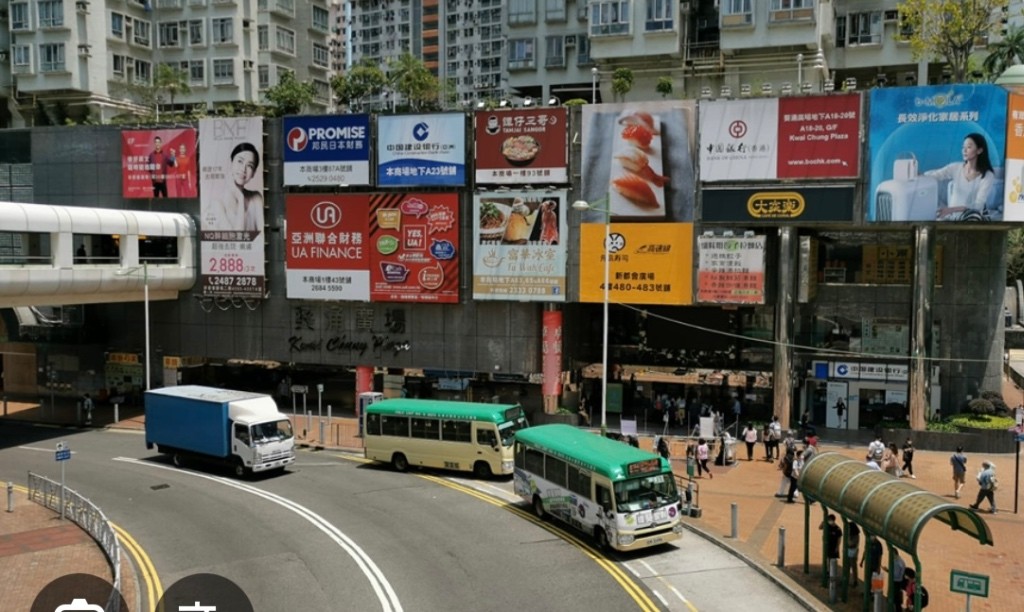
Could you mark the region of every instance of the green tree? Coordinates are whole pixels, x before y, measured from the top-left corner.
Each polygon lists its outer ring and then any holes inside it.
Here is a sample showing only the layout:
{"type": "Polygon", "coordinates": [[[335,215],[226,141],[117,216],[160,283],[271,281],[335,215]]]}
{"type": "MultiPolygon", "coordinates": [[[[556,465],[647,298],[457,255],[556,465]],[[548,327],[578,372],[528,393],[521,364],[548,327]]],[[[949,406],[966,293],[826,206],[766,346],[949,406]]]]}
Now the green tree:
{"type": "Polygon", "coordinates": [[[430,71],[421,60],[410,53],[405,52],[397,58],[390,61],[388,67],[388,79],[391,90],[402,96],[412,110],[430,110],[438,107],[438,99],[440,88],[438,79],[430,71]]]}
{"type": "Polygon", "coordinates": [[[1007,238],[1006,254],[1007,264],[1007,273],[1006,282],[1007,286],[1015,286],[1017,279],[1024,280],[1024,228],[1016,228],[1008,231],[1007,238]]]}
{"type": "Polygon", "coordinates": [[[989,45],[988,53],[983,62],[983,69],[990,80],[994,80],[1009,67],[1017,64],[1024,63],[1024,28],[1012,26],[1000,40],[989,45]]]}
{"type": "Polygon", "coordinates": [[[383,71],[376,65],[366,62],[356,66],[345,74],[334,77],[331,84],[339,101],[351,110],[362,110],[367,97],[379,95],[387,83],[387,78],[383,71]]]}
{"type": "MultiPolygon", "coordinates": [[[[189,76],[186,71],[167,64],[158,64],[155,71],[153,82],[153,88],[156,94],[166,92],[170,105],[173,109],[176,97],[180,94],[187,94],[191,92],[188,80],[189,76]]],[[[157,116],[159,116],[159,108],[157,108],[157,116]]]]}
{"type": "Polygon", "coordinates": [[[903,0],[898,6],[901,22],[901,31],[909,42],[915,59],[944,58],[951,69],[953,82],[961,83],[967,81],[968,69],[968,59],[979,41],[999,32],[1001,21],[997,17],[1007,7],[1009,0],[903,0]]]}
{"type": "Polygon", "coordinates": [[[270,105],[272,114],[277,117],[300,114],[305,106],[309,105],[314,100],[315,94],[315,88],[311,82],[299,82],[291,71],[287,71],[280,74],[278,83],[266,91],[265,96],[270,105]]]}
{"type": "Polygon", "coordinates": [[[613,72],[612,79],[612,91],[623,99],[631,90],[634,83],[634,75],[632,70],[628,68],[618,68],[613,72]]]}
{"type": "Polygon", "coordinates": [[[655,89],[663,98],[665,98],[673,93],[673,82],[671,77],[666,76],[662,76],[658,78],[655,89]]]}

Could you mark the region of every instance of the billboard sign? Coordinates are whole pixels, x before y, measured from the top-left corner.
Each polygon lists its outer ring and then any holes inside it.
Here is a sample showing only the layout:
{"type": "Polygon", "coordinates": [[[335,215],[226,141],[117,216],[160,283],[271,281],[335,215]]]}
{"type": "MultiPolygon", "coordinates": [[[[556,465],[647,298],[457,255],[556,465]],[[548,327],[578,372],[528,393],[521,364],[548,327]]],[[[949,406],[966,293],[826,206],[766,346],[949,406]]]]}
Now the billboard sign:
{"type": "Polygon", "coordinates": [[[567,109],[558,107],[483,111],[475,113],[475,177],[478,184],[541,184],[564,183],[568,181],[568,152],[567,109]]]}
{"type": "Polygon", "coordinates": [[[1024,95],[1017,93],[1010,93],[1006,137],[1006,156],[1005,169],[1007,178],[1004,189],[1003,221],[1024,221],[1024,95]]]}
{"type": "MultiPolygon", "coordinates": [[[[635,304],[692,305],[692,275],[693,225],[686,223],[635,223],[631,224],[611,224],[607,250],[610,254],[608,296],[610,301],[635,304]]],[[[585,222],[580,227],[580,302],[604,302],[605,239],[606,225],[585,222]]]]}
{"type": "Polygon", "coordinates": [[[759,99],[708,101],[700,104],[700,180],[705,182],[825,178],[855,178],[859,175],[861,94],[807,96],[759,99]]]}
{"type": "Polygon", "coordinates": [[[699,265],[698,270],[698,302],[729,304],[765,304],[765,252],[766,236],[756,236],[733,237],[721,236],[698,236],[699,265]]]}
{"type": "Polygon", "coordinates": [[[343,114],[339,115],[289,117],[283,118],[284,153],[283,157],[284,175],[284,186],[305,186],[369,185],[369,170],[370,142],[369,116],[361,114],[343,114]]]}
{"type": "Polygon", "coordinates": [[[198,194],[196,163],[196,132],[194,128],[152,130],[122,130],[122,194],[125,199],[174,198],[196,198],[198,194]]]}
{"type": "Polygon", "coordinates": [[[702,189],[700,215],[702,222],[713,222],[769,223],[773,226],[814,221],[853,222],[854,218],[854,198],[855,190],[853,186],[828,186],[816,187],[787,185],[757,189],[702,189]]]}
{"type": "Polygon", "coordinates": [[[473,218],[474,257],[473,276],[473,298],[483,300],[540,301],[565,301],[566,281],[568,192],[564,190],[525,190],[479,194],[474,197],[473,218]]]}
{"type": "Polygon", "coordinates": [[[202,157],[200,168],[200,270],[203,296],[246,297],[263,298],[265,285],[264,254],[264,181],[262,120],[258,118],[218,118],[200,120],[199,128],[202,157]]]}
{"type": "Polygon", "coordinates": [[[459,195],[454,193],[379,193],[370,195],[369,241],[370,253],[370,301],[396,302],[458,303],[459,297],[459,195]]]}
{"type": "Polygon", "coordinates": [[[870,94],[869,145],[870,171],[866,220],[870,222],[903,222],[926,221],[957,222],[998,221],[1003,220],[1004,180],[1004,156],[1006,139],[1007,93],[1002,87],[988,84],[959,84],[935,86],[876,88],[870,94]]]}
{"type": "Polygon", "coordinates": [[[286,197],[286,296],[290,299],[369,301],[369,252],[368,237],[369,199],[366,194],[322,194],[318,195],[290,195],[286,197]]]}
{"type": "Polygon", "coordinates": [[[379,115],[377,122],[378,186],[463,186],[466,182],[465,117],[461,112],[423,115],[379,115]]]}
{"type": "Polygon", "coordinates": [[[582,197],[598,209],[584,215],[584,222],[603,222],[606,207],[612,217],[684,222],[693,222],[695,200],[693,150],[695,139],[695,102],[678,100],[657,102],[640,102],[624,104],[588,104],[583,106],[582,147],[582,197]]]}

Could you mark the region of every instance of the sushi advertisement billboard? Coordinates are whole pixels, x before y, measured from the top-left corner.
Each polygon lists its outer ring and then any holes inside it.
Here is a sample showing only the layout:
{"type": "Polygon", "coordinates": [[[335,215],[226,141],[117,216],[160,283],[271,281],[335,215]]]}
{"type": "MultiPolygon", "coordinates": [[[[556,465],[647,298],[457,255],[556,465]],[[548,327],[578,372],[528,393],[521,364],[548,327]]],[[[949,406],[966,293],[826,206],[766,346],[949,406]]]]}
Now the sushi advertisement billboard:
{"type": "Polygon", "coordinates": [[[695,139],[695,105],[693,101],[676,100],[613,104],[587,104],[582,109],[582,196],[594,209],[584,214],[584,222],[603,222],[606,210],[612,218],[659,221],[693,221],[695,200],[693,150],[695,139]]]}
{"type": "Polygon", "coordinates": [[[475,113],[475,182],[482,184],[556,184],[568,182],[568,153],[567,108],[515,109],[497,109],[475,113]]]}
{"type": "Polygon", "coordinates": [[[565,302],[566,288],[567,190],[521,190],[508,192],[480,193],[474,197],[473,218],[474,258],[473,263],[473,298],[485,300],[538,301],[565,302]]]}

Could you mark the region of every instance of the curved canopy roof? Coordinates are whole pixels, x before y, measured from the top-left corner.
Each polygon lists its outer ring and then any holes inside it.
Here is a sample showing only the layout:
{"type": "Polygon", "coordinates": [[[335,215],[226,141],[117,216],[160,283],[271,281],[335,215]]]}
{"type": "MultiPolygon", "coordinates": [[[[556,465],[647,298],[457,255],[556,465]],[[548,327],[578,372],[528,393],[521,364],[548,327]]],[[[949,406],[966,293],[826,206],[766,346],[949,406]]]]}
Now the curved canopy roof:
{"type": "Polygon", "coordinates": [[[823,452],[815,455],[802,469],[798,482],[799,490],[809,499],[818,501],[906,552],[916,556],[916,548],[921,531],[929,519],[934,517],[950,526],[953,531],[963,531],[984,545],[993,545],[991,530],[981,517],[964,507],[947,501],[942,497],[868,466],[864,463],[834,452],[823,452]]]}

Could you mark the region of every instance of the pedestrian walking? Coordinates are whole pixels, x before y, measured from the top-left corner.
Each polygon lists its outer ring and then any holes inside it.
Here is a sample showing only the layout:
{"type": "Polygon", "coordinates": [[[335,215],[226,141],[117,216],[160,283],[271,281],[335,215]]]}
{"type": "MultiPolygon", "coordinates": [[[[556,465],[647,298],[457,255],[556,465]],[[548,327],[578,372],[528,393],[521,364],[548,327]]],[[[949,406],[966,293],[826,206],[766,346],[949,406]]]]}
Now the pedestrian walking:
{"type": "Polygon", "coordinates": [[[805,464],[813,458],[817,452],[818,439],[813,433],[807,437],[806,444],[803,450],[803,459],[805,464]]]}
{"type": "Polygon", "coordinates": [[[950,458],[950,463],[952,467],[952,472],[954,491],[954,498],[961,498],[961,491],[964,486],[967,462],[967,457],[964,455],[962,446],[958,446],[955,453],[950,458]]]}
{"type": "Polygon", "coordinates": [[[753,460],[753,455],[758,436],[757,432],[752,423],[747,423],[747,424],[742,433],[742,437],[746,445],[748,458],[748,462],[753,460]]]}
{"type": "Polygon", "coordinates": [[[852,573],[852,578],[851,582],[854,589],[858,584],[858,578],[859,572],[856,566],[859,552],[860,534],[860,529],[856,523],[852,521],[848,523],[846,558],[845,568],[852,573]]]}
{"type": "Polygon", "coordinates": [[[895,477],[899,477],[899,467],[898,456],[899,452],[895,443],[890,443],[885,449],[883,453],[883,457],[881,465],[882,469],[887,473],[895,477]]]}
{"type": "Polygon", "coordinates": [[[987,498],[990,505],[990,510],[992,514],[996,514],[997,510],[994,495],[998,485],[995,473],[995,465],[991,462],[986,460],[982,462],[982,469],[977,476],[977,481],[979,485],[979,489],[975,503],[970,505],[971,509],[978,510],[981,502],[987,498]]]}
{"type": "Polygon", "coordinates": [[[659,455],[661,455],[665,459],[670,459],[670,451],[666,436],[662,436],[658,438],[656,447],[659,455]]]}
{"type": "Polygon", "coordinates": [[[917,479],[913,472],[913,464],[914,448],[912,440],[909,436],[902,448],[902,454],[903,460],[902,471],[904,475],[908,475],[912,479],[917,479]]]}
{"type": "Polygon", "coordinates": [[[863,568],[868,557],[870,554],[870,564],[865,570],[864,580],[865,584],[873,588],[876,580],[881,581],[881,572],[883,548],[879,538],[872,536],[868,539],[868,544],[859,565],[863,568]]]}
{"type": "Polygon", "coordinates": [[[702,476],[703,472],[707,473],[709,478],[713,480],[713,475],[710,471],[707,463],[710,451],[707,442],[704,438],[699,438],[696,453],[698,472],[698,477],[702,476]]]}
{"type": "Polygon", "coordinates": [[[668,432],[670,423],[671,415],[672,410],[666,405],[663,411],[663,435],[666,435],[668,432]]]}
{"type": "Polygon", "coordinates": [[[766,423],[763,428],[762,435],[762,439],[765,451],[765,460],[770,463],[773,461],[771,446],[771,430],[770,423],[766,423]]]}
{"type": "Polygon", "coordinates": [[[772,440],[771,448],[773,455],[773,459],[779,459],[780,455],[779,444],[782,438],[782,433],[781,424],[777,415],[773,415],[771,423],[769,424],[771,432],[771,442],[772,440]]]}
{"type": "Polygon", "coordinates": [[[85,422],[87,425],[92,423],[92,413],[94,408],[94,404],[92,399],[89,393],[85,393],[83,399],[83,409],[85,416],[85,422]]]}
{"type": "Polygon", "coordinates": [[[880,435],[876,435],[875,440],[870,443],[868,447],[868,455],[883,469],[885,468],[884,457],[886,446],[882,440],[880,435]]]}
{"type": "MultiPolygon", "coordinates": [[[[798,480],[799,476],[804,464],[802,457],[803,452],[797,450],[790,462],[790,472],[789,476],[790,480],[790,484],[786,501],[789,503],[795,503],[794,496],[797,490],[798,480]]],[[[787,458],[791,455],[787,454],[787,458]]]]}

